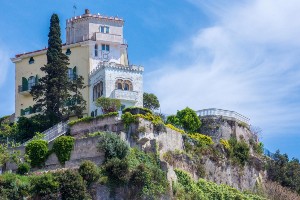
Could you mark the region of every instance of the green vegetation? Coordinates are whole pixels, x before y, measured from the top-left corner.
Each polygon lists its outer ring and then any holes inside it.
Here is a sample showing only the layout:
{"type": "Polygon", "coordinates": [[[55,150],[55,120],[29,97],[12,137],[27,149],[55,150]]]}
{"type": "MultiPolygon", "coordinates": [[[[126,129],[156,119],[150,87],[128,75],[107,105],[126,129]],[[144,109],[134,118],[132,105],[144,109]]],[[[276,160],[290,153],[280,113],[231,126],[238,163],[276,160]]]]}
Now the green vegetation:
{"type": "Polygon", "coordinates": [[[133,115],[139,114],[146,115],[144,114],[148,113],[152,114],[152,111],[150,109],[141,107],[128,107],[122,110],[122,112],[123,114],[127,112],[129,112],[133,115]]]}
{"type": "Polygon", "coordinates": [[[171,124],[168,124],[165,126],[171,129],[181,133],[181,134],[185,134],[185,131],[181,129],[177,128],[171,124]]]}
{"type": "Polygon", "coordinates": [[[119,99],[114,99],[105,97],[101,97],[97,99],[95,103],[96,106],[101,107],[102,110],[104,114],[106,114],[112,112],[117,112],[119,109],[120,111],[121,103],[119,99]]]}
{"type": "Polygon", "coordinates": [[[224,139],[220,139],[220,144],[222,144],[225,150],[229,151],[231,148],[229,141],[224,139]]]}
{"type": "Polygon", "coordinates": [[[201,125],[201,122],[195,111],[187,107],[187,108],[184,109],[180,111],[177,111],[176,117],[175,115],[172,115],[167,118],[167,124],[171,124],[175,126],[176,127],[182,127],[187,133],[197,132],[201,125]]]}
{"type": "Polygon", "coordinates": [[[73,76],[68,78],[68,57],[62,51],[61,31],[60,30],[58,14],[52,14],[50,22],[50,28],[48,36],[47,63],[45,66],[41,67],[42,72],[46,75],[40,78],[39,78],[36,85],[31,88],[31,94],[36,103],[33,108],[39,110],[50,120],[49,127],[68,118],[70,115],[81,116],[86,104],[80,91],[84,88],[83,83],[83,77],[77,75],[75,67],[73,70],[73,76]]]}
{"type": "Polygon", "coordinates": [[[0,176],[0,194],[1,200],[17,200],[24,199],[22,198],[28,196],[29,192],[29,178],[25,176],[22,176],[11,173],[6,173],[0,176]]]}
{"type": "Polygon", "coordinates": [[[32,195],[33,199],[41,199],[54,200],[59,199],[59,183],[53,175],[54,174],[48,173],[47,174],[43,174],[39,176],[31,176],[30,179],[30,183],[31,187],[30,188],[30,192],[32,195]]]}
{"type": "Polygon", "coordinates": [[[124,124],[126,129],[128,129],[130,125],[131,124],[137,122],[137,118],[134,114],[133,116],[130,112],[125,112],[121,117],[122,120],[124,124]]]}
{"type": "Polygon", "coordinates": [[[245,141],[237,141],[237,139],[236,138],[232,138],[228,141],[230,145],[229,154],[230,158],[234,161],[233,162],[240,164],[242,166],[243,166],[249,161],[250,153],[250,149],[248,145],[245,141]]]}
{"type": "Polygon", "coordinates": [[[213,145],[215,143],[212,140],[212,138],[208,136],[202,134],[196,133],[191,133],[187,135],[189,136],[189,137],[194,140],[196,145],[201,147],[213,145]]]}
{"type": "Polygon", "coordinates": [[[144,93],[143,96],[143,107],[147,108],[151,110],[157,110],[160,106],[159,100],[158,100],[157,96],[153,95],[155,94],[149,93],[144,93]]]}
{"type": "Polygon", "coordinates": [[[32,167],[41,167],[44,163],[47,158],[48,154],[48,144],[46,141],[42,140],[32,140],[34,141],[30,141],[26,146],[25,151],[28,156],[30,160],[30,163],[32,167]]]}
{"type": "Polygon", "coordinates": [[[298,159],[294,158],[290,160],[289,159],[287,155],[288,154],[281,154],[279,150],[272,156],[272,160],[269,160],[268,163],[267,167],[268,177],[271,181],[277,182],[282,185],[282,186],[287,187],[294,191],[296,191],[299,195],[300,193],[300,164],[298,159]]]}
{"type": "Polygon", "coordinates": [[[84,161],[80,166],[78,171],[80,175],[81,175],[83,179],[86,183],[88,188],[95,182],[98,181],[99,177],[100,178],[99,168],[98,170],[97,165],[90,161],[84,161]]]}
{"type": "Polygon", "coordinates": [[[60,163],[64,165],[66,161],[70,160],[71,154],[71,152],[73,149],[74,144],[75,140],[73,137],[69,136],[61,136],[54,140],[53,146],[52,148],[52,152],[54,152],[57,156],[58,159],[60,163]]]}
{"type": "Polygon", "coordinates": [[[86,117],[75,120],[72,121],[67,124],[70,126],[72,126],[78,123],[84,122],[86,123],[90,122],[95,119],[102,119],[110,117],[118,116],[118,112],[112,112],[105,114],[94,117],[86,117]]]}
{"type": "Polygon", "coordinates": [[[99,136],[99,140],[98,147],[99,151],[101,151],[105,153],[105,157],[107,161],[108,160],[112,158],[117,158],[122,159],[126,157],[128,155],[129,151],[129,146],[124,141],[120,139],[120,137],[115,134],[108,133],[104,133],[99,136]]]}
{"type": "Polygon", "coordinates": [[[173,183],[173,193],[176,199],[198,199],[209,200],[213,199],[232,200],[245,200],[243,199],[252,200],[264,200],[265,198],[255,195],[243,193],[238,190],[223,184],[219,185],[218,184],[201,179],[197,182],[193,180],[189,174],[184,171],[178,169],[174,169],[178,179],[178,182],[173,183]]]}
{"type": "Polygon", "coordinates": [[[30,170],[30,165],[26,163],[20,163],[22,164],[18,165],[17,174],[22,175],[23,175],[29,172],[30,170]]]}

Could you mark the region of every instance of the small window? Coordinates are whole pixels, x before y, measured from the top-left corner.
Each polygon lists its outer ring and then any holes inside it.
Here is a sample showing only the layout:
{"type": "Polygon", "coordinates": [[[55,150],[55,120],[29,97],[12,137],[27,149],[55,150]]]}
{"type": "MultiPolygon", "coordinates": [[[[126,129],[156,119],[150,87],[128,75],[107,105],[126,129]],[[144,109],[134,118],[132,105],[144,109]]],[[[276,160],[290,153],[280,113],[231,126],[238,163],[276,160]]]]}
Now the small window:
{"type": "Polygon", "coordinates": [[[129,90],[129,86],[126,82],[124,85],[124,90],[129,90]]]}
{"type": "Polygon", "coordinates": [[[105,33],[109,33],[109,27],[106,26],[105,29],[105,33]]]}
{"type": "Polygon", "coordinates": [[[33,64],[35,60],[34,61],[33,57],[30,57],[29,62],[29,64],[33,64]]]}
{"type": "Polygon", "coordinates": [[[102,44],[102,51],[110,51],[110,46],[106,44],[102,44]]]}
{"type": "Polygon", "coordinates": [[[29,77],[28,82],[28,90],[31,90],[34,85],[35,85],[36,81],[34,76],[30,76],[32,77],[29,77]]]}
{"type": "Polygon", "coordinates": [[[95,111],[95,116],[97,116],[97,108],[95,111]]]}
{"type": "Polygon", "coordinates": [[[69,80],[73,80],[73,69],[72,68],[68,68],[68,76],[69,80]]]}
{"type": "Polygon", "coordinates": [[[103,33],[104,33],[104,26],[100,26],[100,32],[103,33]]]}
{"type": "Polygon", "coordinates": [[[71,50],[68,48],[66,51],[66,55],[70,55],[71,54],[71,50]]]}
{"type": "Polygon", "coordinates": [[[118,89],[120,90],[124,89],[123,88],[121,83],[118,83],[118,89]]]}
{"type": "Polygon", "coordinates": [[[95,57],[98,57],[98,44],[95,44],[95,57]]]}
{"type": "Polygon", "coordinates": [[[103,33],[109,33],[109,27],[107,26],[100,26],[100,32],[103,33]]]}

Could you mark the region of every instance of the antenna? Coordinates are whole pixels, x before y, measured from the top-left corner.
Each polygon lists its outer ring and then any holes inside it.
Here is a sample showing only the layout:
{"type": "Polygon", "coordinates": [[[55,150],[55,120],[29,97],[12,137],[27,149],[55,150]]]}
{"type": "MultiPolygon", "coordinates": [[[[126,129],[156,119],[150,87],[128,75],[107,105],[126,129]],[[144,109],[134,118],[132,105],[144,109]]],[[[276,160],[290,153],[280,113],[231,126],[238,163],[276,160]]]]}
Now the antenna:
{"type": "Polygon", "coordinates": [[[73,8],[74,18],[76,15],[75,16],[77,8],[75,1],[74,3],[73,8]]]}

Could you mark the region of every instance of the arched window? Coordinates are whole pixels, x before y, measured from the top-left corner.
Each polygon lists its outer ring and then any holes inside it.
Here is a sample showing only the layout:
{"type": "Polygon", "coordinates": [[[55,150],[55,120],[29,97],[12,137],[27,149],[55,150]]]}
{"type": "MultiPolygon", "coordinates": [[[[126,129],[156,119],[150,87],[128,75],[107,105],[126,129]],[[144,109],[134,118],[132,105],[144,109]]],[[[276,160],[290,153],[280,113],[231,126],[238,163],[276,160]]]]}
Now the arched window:
{"type": "Polygon", "coordinates": [[[98,44],[95,44],[95,57],[98,57],[98,44]]]}
{"type": "Polygon", "coordinates": [[[32,90],[31,89],[35,84],[35,78],[36,77],[32,76],[30,78],[29,76],[28,83],[28,90],[32,90]]]}
{"type": "Polygon", "coordinates": [[[133,87],[131,81],[127,80],[125,80],[124,83],[124,90],[132,91],[133,89],[133,87]]]}
{"type": "Polygon", "coordinates": [[[93,101],[95,101],[95,100],[103,95],[103,82],[101,81],[93,87],[93,101]]]}
{"type": "Polygon", "coordinates": [[[130,90],[129,84],[127,83],[125,83],[124,86],[124,90],[130,90]]]}

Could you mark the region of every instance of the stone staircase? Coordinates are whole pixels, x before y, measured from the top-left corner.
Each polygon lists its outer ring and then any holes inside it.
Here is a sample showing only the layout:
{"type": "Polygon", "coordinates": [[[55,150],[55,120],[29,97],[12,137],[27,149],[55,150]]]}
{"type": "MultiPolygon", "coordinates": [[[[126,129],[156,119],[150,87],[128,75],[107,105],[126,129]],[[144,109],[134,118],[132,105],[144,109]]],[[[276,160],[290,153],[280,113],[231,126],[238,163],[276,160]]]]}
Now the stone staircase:
{"type": "MultiPolygon", "coordinates": [[[[54,140],[58,137],[62,135],[66,134],[66,133],[68,129],[68,122],[70,121],[65,121],[67,122],[61,122],[48,129],[41,133],[45,136],[42,139],[48,142],[48,143],[54,140]]],[[[29,142],[33,140],[34,139],[31,139],[22,144],[24,146],[29,142]]]]}

